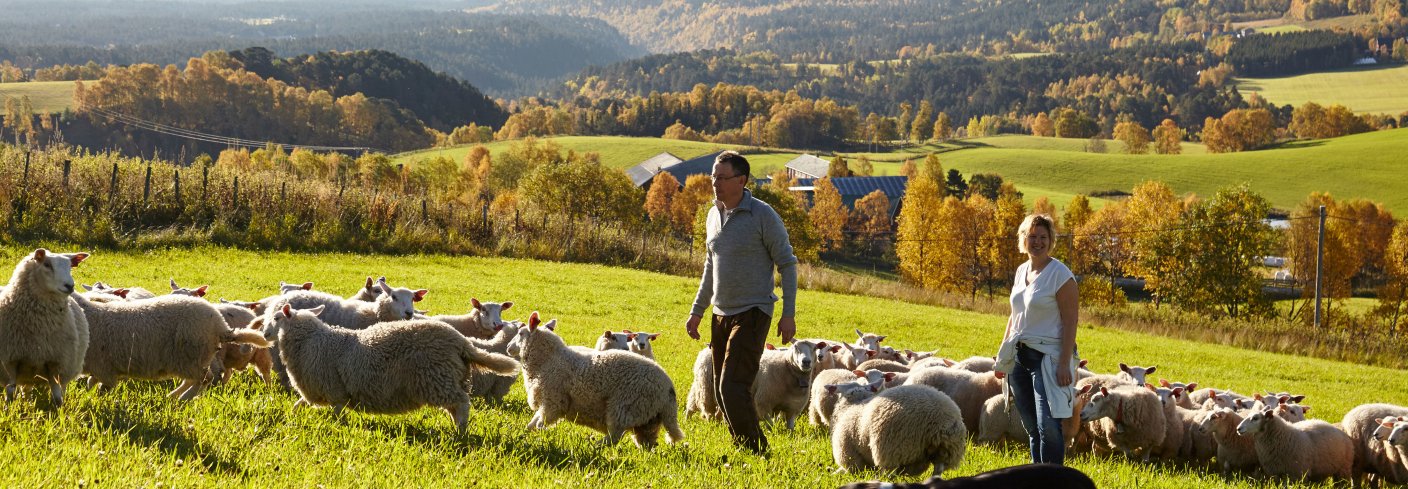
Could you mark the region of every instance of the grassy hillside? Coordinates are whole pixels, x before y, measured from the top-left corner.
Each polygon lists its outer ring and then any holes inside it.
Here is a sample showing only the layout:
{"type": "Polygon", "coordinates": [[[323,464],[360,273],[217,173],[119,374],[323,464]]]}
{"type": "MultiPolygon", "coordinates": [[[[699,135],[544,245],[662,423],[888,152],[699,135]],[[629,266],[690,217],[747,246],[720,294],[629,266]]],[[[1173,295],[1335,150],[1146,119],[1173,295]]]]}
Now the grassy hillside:
{"type": "MultiPolygon", "coordinates": [[[[602,448],[597,433],[565,422],[538,433],[523,429],[530,416],[520,383],[503,405],[475,404],[466,436],[457,436],[447,414],[428,408],[401,415],[373,415],[351,412],[337,418],[327,409],[293,409],[295,396],[268,388],[247,371],[190,403],[177,406],[163,397],[170,383],[126,382],[103,397],[77,385],[70,389],[67,406],[56,412],[36,410],[35,394],[0,407],[0,458],[7,461],[0,483],[8,487],[75,485],[99,482],[117,486],[414,486],[449,484],[500,487],[559,485],[702,487],[831,487],[878,474],[834,475],[828,437],[810,426],[789,434],[776,425],[768,428],[774,455],[764,459],[733,450],[723,425],[691,419],[684,422],[688,443],[644,452],[627,443],[602,448]]],[[[467,311],[469,298],[516,301],[507,317],[522,318],[535,309],[561,321],[558,329],[571,344],[589,344],[606,328],[665,333],[654,346],[682,401],[692,379],[689,367],[701,344],[685,337],[681,326],[696,284],[695,279],[605,267],[490,258],[267,253],[206,248],[135,253],[98,252],[75,271],[75,279],[162,289],[170,276],[183,283],[212,283],[212,297],[254,299],[272,293],[278,281],[314,281],[329,293],[348,294],[369,274],[386,274],[393,283],[431,289],[422,307],[439,314],[467,311]]],[[[1353,406],[1368,402],[1408,403],[1408,384],[1363,380],[1397,378],[1397,371],[1083,327],[1079,333],[1079,350],[1097,371],[1110,372],[1118,362],[1159,366],[1159,376],[1248,392],[1270,388],[1305,394],[1314,416],[1336,422],[1353,406]]],[[[946,356],[990,355],[996,348],[1006,318],[871,298],[803,291],[798,301],[799,330],[803,336],[850,340],[854,328],[885,333],[894,347],[939,350],[946,356]]],[[[1077,455],[1068,462],[1089,474],[1100,487],[1262,487],[1264,481],[1218,475],[1210,467],[1136,463],[1077,455]]],[[[1025,448],[970,446],[964,464],[946,475],[959,476],[1025,462],[1025,448]]],[[[0,263],[13,263],[30,249],[0,247],[0,263]]]]}
{"type": "MultiPolygon", "coordinates": [[[[619,168],[628,168],[662,152],[669,152],[683,159],[688,159],[723,149],[744,150],[743,146],[723,145],[711,143],[654,138],[645,138],[610,136],[568,136],[547,138],[565,149],[580,153],[593,152],[600,154],[602,163],[608,166],[619,168]]],[[[461,161],[475,145],[462,145],[451,148],[435,149],[399,154],[394,157],[396,163],[413,163],[417,160],[442,156],[461,161]]],[[[493,153],[499,153],[518,141],[498,141],[484,145],[493,153]]]]}
{"type": "Polygon", "coordinates": [[[29,96],[37,113],[59,113],[73,106],[73,89],[76,82],[68,81],[49,82],[0,83],[0,101],[7,97],[13,97],[18,99],[25,95],[29,96]]]}
{"type": "Polygon", "coordinates": [[[1309,100],[1323,105],[1341,104],[1358,113],[1384,113],[1396,116],[1408,110],[1408,65],[1358,67],[1279,78],[1238,78],[1237,87],[1242,94],[1258,93],[1270,102],[1279,105],[1290,104],[1298,107],[1309,100]]]}

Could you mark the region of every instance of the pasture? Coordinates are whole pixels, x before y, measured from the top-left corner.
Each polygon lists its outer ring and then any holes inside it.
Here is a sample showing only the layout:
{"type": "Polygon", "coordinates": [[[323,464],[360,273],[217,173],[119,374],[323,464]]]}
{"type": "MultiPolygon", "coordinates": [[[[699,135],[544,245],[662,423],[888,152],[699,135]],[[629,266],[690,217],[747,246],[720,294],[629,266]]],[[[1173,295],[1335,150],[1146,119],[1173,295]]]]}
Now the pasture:
{"type": "Polygon", "coordinates": [[[29,96],[36,113],[60,113],[74,106],[73,93],[75,82],[71,81],[52,81],[45,82],[0,83],[0,101],[9,96],[18,100],[25,95],[29,96]]]}
{"type": "MultiPolygon", "coordinates": [[[[825,487],[880,475],[871,473],[835,475],[827,436],[810,426],[788,434],[777,425],[766,428],[774,451],[767,459],[733,450],[722,424],[685,419],[686,443],[643,452],[628,442],[603,448],[597,433],[565,422],[541,432],[524,431],[530,416],[520,383],[501,406],[478,403],[472,408],[468,433],[457,437],[446,413],[426,408],[406,415],[385,416],[348,412],[337,418],[327,409],[293,409],[296,397],[262,384],[247,371],[183,406],[165,400],[170,382],[125,382],[104,397],[79,386],[70,389],[68,404],[58,411],[43,410],[48,395],[29,395],[0,409],[0,459],[6,460],[0,481],[4,486],[66,486],[92,484],[119,486],[460,486],[513,487],[551,485],[614,487],[825,487]]],[[[367,274],[386,275],[392,284],[431,290],[421,307],[436,313],[464,313],[471,299],[516,302],[505,318],[525,318],[533,309],[560,320],[558,331],[572,344],[591,344],[604,329],[664,332],[654,349],[678,390],[681,409],[691,380],[690,365],[701,344],[685,337],[682,326],[697,279],[608,267],[493,258],[256,252],[205,247],[138,252],[98,251],[73,273],[79,283],[104,282],[164,291],[171,276],[183,284],[211,284],[210,298],[253,300],[274,293],[279,281],[315,281],[319,289],[345,295],[359,287],[367,274]]],[[[1247,392],[1274,389],[1306,394],[1314,416],[1335,422],[1354,405],[1370,402],[1408,403],[1408,384],[1393,381],[1402,371],[1179,341],[1086,326],[1079,331],[1079,350],[1096,371],[1111,372],[1119,362],[1159,366],[1158,376],[1247,392]]],[[[886,344],[900,348],[937,349],[946,357],[993,354],[1006,318],[893,301],[802,290],[798,305],[799,336],[851,340],[855,328],[889,334],[886,344]]],[[[1220,476],[1209,467],[1161,463],[1148,464],[1078,455],[1068,461],[1104,487],[1261,487],[1264,480],[1220,476]]],[[[970,445],[965,462],[947,476],[960,476],[1025,462],[1024,447],[970,445]]],[[[34,247],[0,247],[0,262],[9,267],[34,247]]]]}
{"type": "Polygon", "coordinates": [[[1324,106],[1340,104],[1357,113],[1378,113],[1396,116],[1408,110],[1408,65],[1369,65],[1277,78],[1236,78],[1236,86],[1242,94],[1257,93],[1272,104],[1299,106],[1310,100],[1324,106]]]}

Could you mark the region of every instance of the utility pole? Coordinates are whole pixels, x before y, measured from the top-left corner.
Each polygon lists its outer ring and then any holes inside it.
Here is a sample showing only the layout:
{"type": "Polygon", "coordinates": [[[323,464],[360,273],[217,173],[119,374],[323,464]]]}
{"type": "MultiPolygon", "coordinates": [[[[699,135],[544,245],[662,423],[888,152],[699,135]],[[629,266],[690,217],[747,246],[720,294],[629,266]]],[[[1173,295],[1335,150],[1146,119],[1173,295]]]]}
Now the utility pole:
{"type": "Polygon", "coordinates": [[[1326,207],[1322,205],[1319,208],[1319,220],[1316,271],[1314,323],[1317,330],[1320,329],[1322,322],[1322,309],[1321,305],[1322,299],[1323,266],[1326,207]]]}

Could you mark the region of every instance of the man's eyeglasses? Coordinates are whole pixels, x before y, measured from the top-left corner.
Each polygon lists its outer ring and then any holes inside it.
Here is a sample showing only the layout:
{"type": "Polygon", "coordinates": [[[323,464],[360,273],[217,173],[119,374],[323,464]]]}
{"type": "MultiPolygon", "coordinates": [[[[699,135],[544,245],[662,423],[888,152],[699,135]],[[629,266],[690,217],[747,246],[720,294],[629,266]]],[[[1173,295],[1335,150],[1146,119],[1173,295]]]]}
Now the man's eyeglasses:
{"type": "Polygon", "coordinates": [[[726,176],[714,175],[710,175],[711,181],[718,181],[730,179],[736,177],[741,176],[741,174],[736,175],[726,176]]]}

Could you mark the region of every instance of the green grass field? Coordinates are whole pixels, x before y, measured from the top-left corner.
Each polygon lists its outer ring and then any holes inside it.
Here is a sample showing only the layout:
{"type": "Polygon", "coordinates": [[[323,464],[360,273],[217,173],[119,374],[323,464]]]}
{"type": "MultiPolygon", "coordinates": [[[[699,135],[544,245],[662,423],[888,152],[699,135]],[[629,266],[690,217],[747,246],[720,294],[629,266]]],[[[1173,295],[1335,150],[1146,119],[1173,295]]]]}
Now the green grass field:
{"type": "Polygon", "coordinates": [[[7,97],[20,98],[28,94],[37,113],[58,113],[73,107],[73,89],[76,82],[68,81],[0,83],[0,101],[7,97]]]}
{"type": "MultiPolygon", "coordinates": [[[[107,486],[353,486],[404,487],[441,486],[528,487],[551,485],[614,487],[828,487],[878,474],[834,475],[828,436],[809,426],[791,434],[770,426],[773,457],[762,458],[733,450],[722,424],[686,419],[687,443],[644,452],[627,443],[603,448],[596,432],[565,423],[536,433],[523,428],[530,416],[520,383],[503,405],[476,404],[465,436],[457,436],[447,414],[428,408],[403,415],[333,414],[327,409],[293,409],[295,397],[267,387],[246,371],[190,403],[178,406],[163,398],[171,383],[126,382],[104,397],[77,385],[70,390],[67,405],[56,412],[37,409],[34,393],[0,408],[0,484],[8,487],[107,486]]],[[[492,258],[272,253],[203,248],[135,253],[99,251],[75,271],[75,279],[162,289],[170,276],[183,283],[210,283],[213,298],[254,299],[270,294],[279,281],[315,281],[321,289],[344,295],[360,285],[367,274],[386,274],[392,283],[431,289],[422,307],[437,313],[466,311],[470,298],[516,301],[508,316],[522,318],[535,309],[561,321],[558,329],[571,344],[589,344],[604,329],[665,332],[654,348],[673,379],[682,404],[691,380],[689,367],[701,344],[687,339],[681,328],[697,280],[625,269],[492,258]]],[[[1408,403],[1408,383],[1381,381],[1400,377],[1400,371],[1159,338],[1099,328],[1081,327],[1079,349],[1097,371],[1110,372],[1118,362],[1159,366],[1159,376],[1248,392],[1273,388],[1306,394],[1314,416],[1334,422],[1355,405],[1370,402],[1408,403]]],[[[887,300],[802,291],[797,314],[801,336],[849,340],[855,328],[889,334],[888,345],[916,349],[938,349],[947,357],[993,354],[1006,318],[887,300]]],[[[1105,488],[1262,487],[1263,480],[1218,476],[1210,467],[1136,463],[1077,455],[1068,460],[1105,488]]],[[[1023,463],[1026,450],[1017,446],[970,446],[963,464],[946,475],[957,476],[1023,463]]],[[[30,249],[0,247],[0,261],[11,264],[30,249]]]]}
{"type": "Polygon", "coordinates": [[[1341,104],[1358,113],[1382,113],[1396,116],[1408,110],[1408,65],[1378,65],[1374,66],[1357,67],[1278,78],[1238,78],[1236,84],[1239,91],[1245,95],[1257,93],[1270,102],[1279,105],[1289,104],[1299,106],[1310,100],[1322,105],[1341,104]]]}

